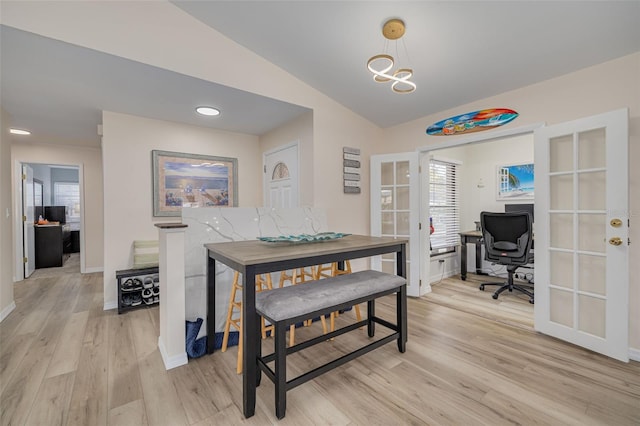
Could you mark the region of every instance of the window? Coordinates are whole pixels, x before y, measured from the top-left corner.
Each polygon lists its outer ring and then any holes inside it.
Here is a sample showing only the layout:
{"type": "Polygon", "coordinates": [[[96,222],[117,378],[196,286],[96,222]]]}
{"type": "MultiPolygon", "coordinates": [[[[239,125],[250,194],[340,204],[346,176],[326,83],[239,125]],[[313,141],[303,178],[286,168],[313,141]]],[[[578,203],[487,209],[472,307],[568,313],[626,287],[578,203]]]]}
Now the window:
{"type": "Polygon", "coordinates": [[[430,209],[431,223],[434,228],[434,232],[431,236],[431,256],[454,251],[459,244],[459,209],[458,190],[456,177],[456,173],[458,164],[447,161],[431,159],[430,163],[429,178],[430,209]]]}
{"type": "Polygon", "coordinates": [[[67,222],[76,222],[80,220],[80,207],[79,184],[71,182],[54,182],[54,205],[62,205],[67,206],[67,222]]]}

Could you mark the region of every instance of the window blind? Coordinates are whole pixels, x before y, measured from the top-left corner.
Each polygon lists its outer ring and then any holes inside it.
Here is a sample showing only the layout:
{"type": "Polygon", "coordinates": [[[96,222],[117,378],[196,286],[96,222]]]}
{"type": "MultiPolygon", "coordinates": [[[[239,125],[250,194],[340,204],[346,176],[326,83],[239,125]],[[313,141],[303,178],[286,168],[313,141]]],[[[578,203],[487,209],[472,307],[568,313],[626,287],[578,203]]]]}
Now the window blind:
{"type": "Polygon", "coordinates": [[[455,250],[455,247],[459,245],[459,209],[458,190],[456,176],[457,164],[452,163],[439,160],[431,159],[429,172],[430,176],[429,191],[430,189],[430,207],[431,223],[434,228],[434,232],[431,236],[431,241],[432,255],[455,250]]]}

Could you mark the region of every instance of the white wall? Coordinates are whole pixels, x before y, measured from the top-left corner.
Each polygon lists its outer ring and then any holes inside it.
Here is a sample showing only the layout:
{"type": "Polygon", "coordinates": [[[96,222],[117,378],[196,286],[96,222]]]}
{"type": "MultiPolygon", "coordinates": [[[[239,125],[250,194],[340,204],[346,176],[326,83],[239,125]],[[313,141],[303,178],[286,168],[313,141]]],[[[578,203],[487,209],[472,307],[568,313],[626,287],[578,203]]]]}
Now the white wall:
{"type": "Polygon", "coordinates": [[[104,301],[106,309],[117,307],[117,293],[115,271],[132,268],[132,244],[134,240],[149,240],[158,239],[158,231],[153,223],[166,222],[181,222],[180,217],[153,217],[152,199],[153,195],[151,150],[159,150],[238,158],[238,193],[239,207],[260,206],[261,155],[257,136],[228,132],[104,111],[102,147],[104,179],[105,232],[104,251],[104,301]]]}
{"type": "MultiPolygon", "coordinates": [[[[83,166],[83,177],[82,200],[84,212],[84,232],[79,237],[84,241],[83,252],[85,263],[85,272],[101,272],[103,267],[103,207],[102,192],[103,188],[102,161],[100,150],[96,148],[86,148],[75,146],[69,146],[42,144],[32,144],[27,142],[13,143],[11,151],[12,167],[19,163],[61,164],[79,166],[83,166]]],[[[21,239],[20,234],[17,238],[21,239]]]]}
{"type": "MultiPolygon", "coordinates": [[[[446,140],[451,140],[467,136],[435,137],[425,135],[425,128],[441,119],[462,113],[488,108],[504,107],[513,109],[520,113],[519,117],[503,128],[513,128],[543,122],[553,124],[572,120],[622,108],[629,108],[629,115],[630,213],[631,225],[629,234],[632,242],[640,241],[640,167],[633,166],[640,163],[640,52],[563,76],[464,105],[384,130],[384,143],[378,146],[377,151],[383,153],[415,150],[420,147],[436,145],[446,140]]],[[[640,244],[630,244],[629,251],[632,266],[630,273],[630,347],[640,349],[640,279],[634,266],[633,259],[640,259],[640,244]]]]}
{"type": "Polygon", "coordinates": [[[0,107],[0,321],[5,318],[14,307],[13,276],[13,260],[12,229],[13,219],[11,201],[11,137],[8,131],[10,124],[10,116],[0,107]]]}
{"type": "Polygon", "coordinates": [[[460,202],[460,222],[461,230],[471,230],[475,228],[475,221],[480,221],[480,211],[504,211],[504,203],[533,203],[533,200],[513,200],[509,201],[497,200],[497,166],[502,165],[533,163],[533,133],[459,147],[432,151],[432,155],[461,160],[463,164],[459,166],[460,202]]]}

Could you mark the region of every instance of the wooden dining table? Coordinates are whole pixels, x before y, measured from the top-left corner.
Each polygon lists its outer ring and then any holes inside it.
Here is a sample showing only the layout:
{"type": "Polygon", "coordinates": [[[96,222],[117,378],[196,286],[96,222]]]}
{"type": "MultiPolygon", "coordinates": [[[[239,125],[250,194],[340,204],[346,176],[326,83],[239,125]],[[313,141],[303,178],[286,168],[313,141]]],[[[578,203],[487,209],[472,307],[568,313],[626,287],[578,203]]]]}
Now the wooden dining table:
{"type": "Polygon", "coordinates": [[[255,412],[256,396],[256,388],[260,382],[260,371],[257,367],[257,358],[261,356],[260,321],[255,308],[255,276],[261,274],[282,271],[391,253],[396,253],[396,274],[406,278],[406,244],[409,240],[386,237],[376,237],[360,235],[348,235],[343,238],[313,242],[268,242],[257,240],[251,240],[204,244],[207,251],[207,349],[208,354],[214,353],[215,318],[216,261],[222,263],[242,274],[243,356],[243,413],[246,418],[253,416],[255,412]]]}

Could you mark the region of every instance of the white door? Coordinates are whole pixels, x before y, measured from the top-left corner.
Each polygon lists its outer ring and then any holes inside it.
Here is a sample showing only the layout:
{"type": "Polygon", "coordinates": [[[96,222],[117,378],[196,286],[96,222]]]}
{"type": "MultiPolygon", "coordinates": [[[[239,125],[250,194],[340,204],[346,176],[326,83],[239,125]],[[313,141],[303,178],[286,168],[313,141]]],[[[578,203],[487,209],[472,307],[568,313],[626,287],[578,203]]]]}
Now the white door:
{"type": "Polygon", "coordinates": [[[27,278],[35,271],[35,246],[34,223],[34,197],[33,170],[29,165],[22,165],[22,178],[23,234],[24,277],[27,278]]]}
{"type": "MultiPolygon", "coordinates": [[[[420,273],[419,200],[420,196],[419,187],[419,156],[417,152],[371,156],[371,236],[397,237],[408,238],[409,242],[407,249],[407,295],[417,297],[421,295],[420,282],[420,273]]],[[[396,255],[392,253],[372,258],[372,269],[395,274],[396,270],[396,255]]]]}
{"type": "Polygon", "coordinates": [[[538,331],[623,361],[628,361],[628,303],[629,292],[628,237],[628,113],[626,109],[538,129],[535,134],[535,326],[538,331]]]}
{"type": "Polygon", "coordinates": [[[271,207],[285,208],[298,207],[299,203],[298,162],[298,143],[288,145],[277,148],[264,154],[264,206],[271,207]]]}

